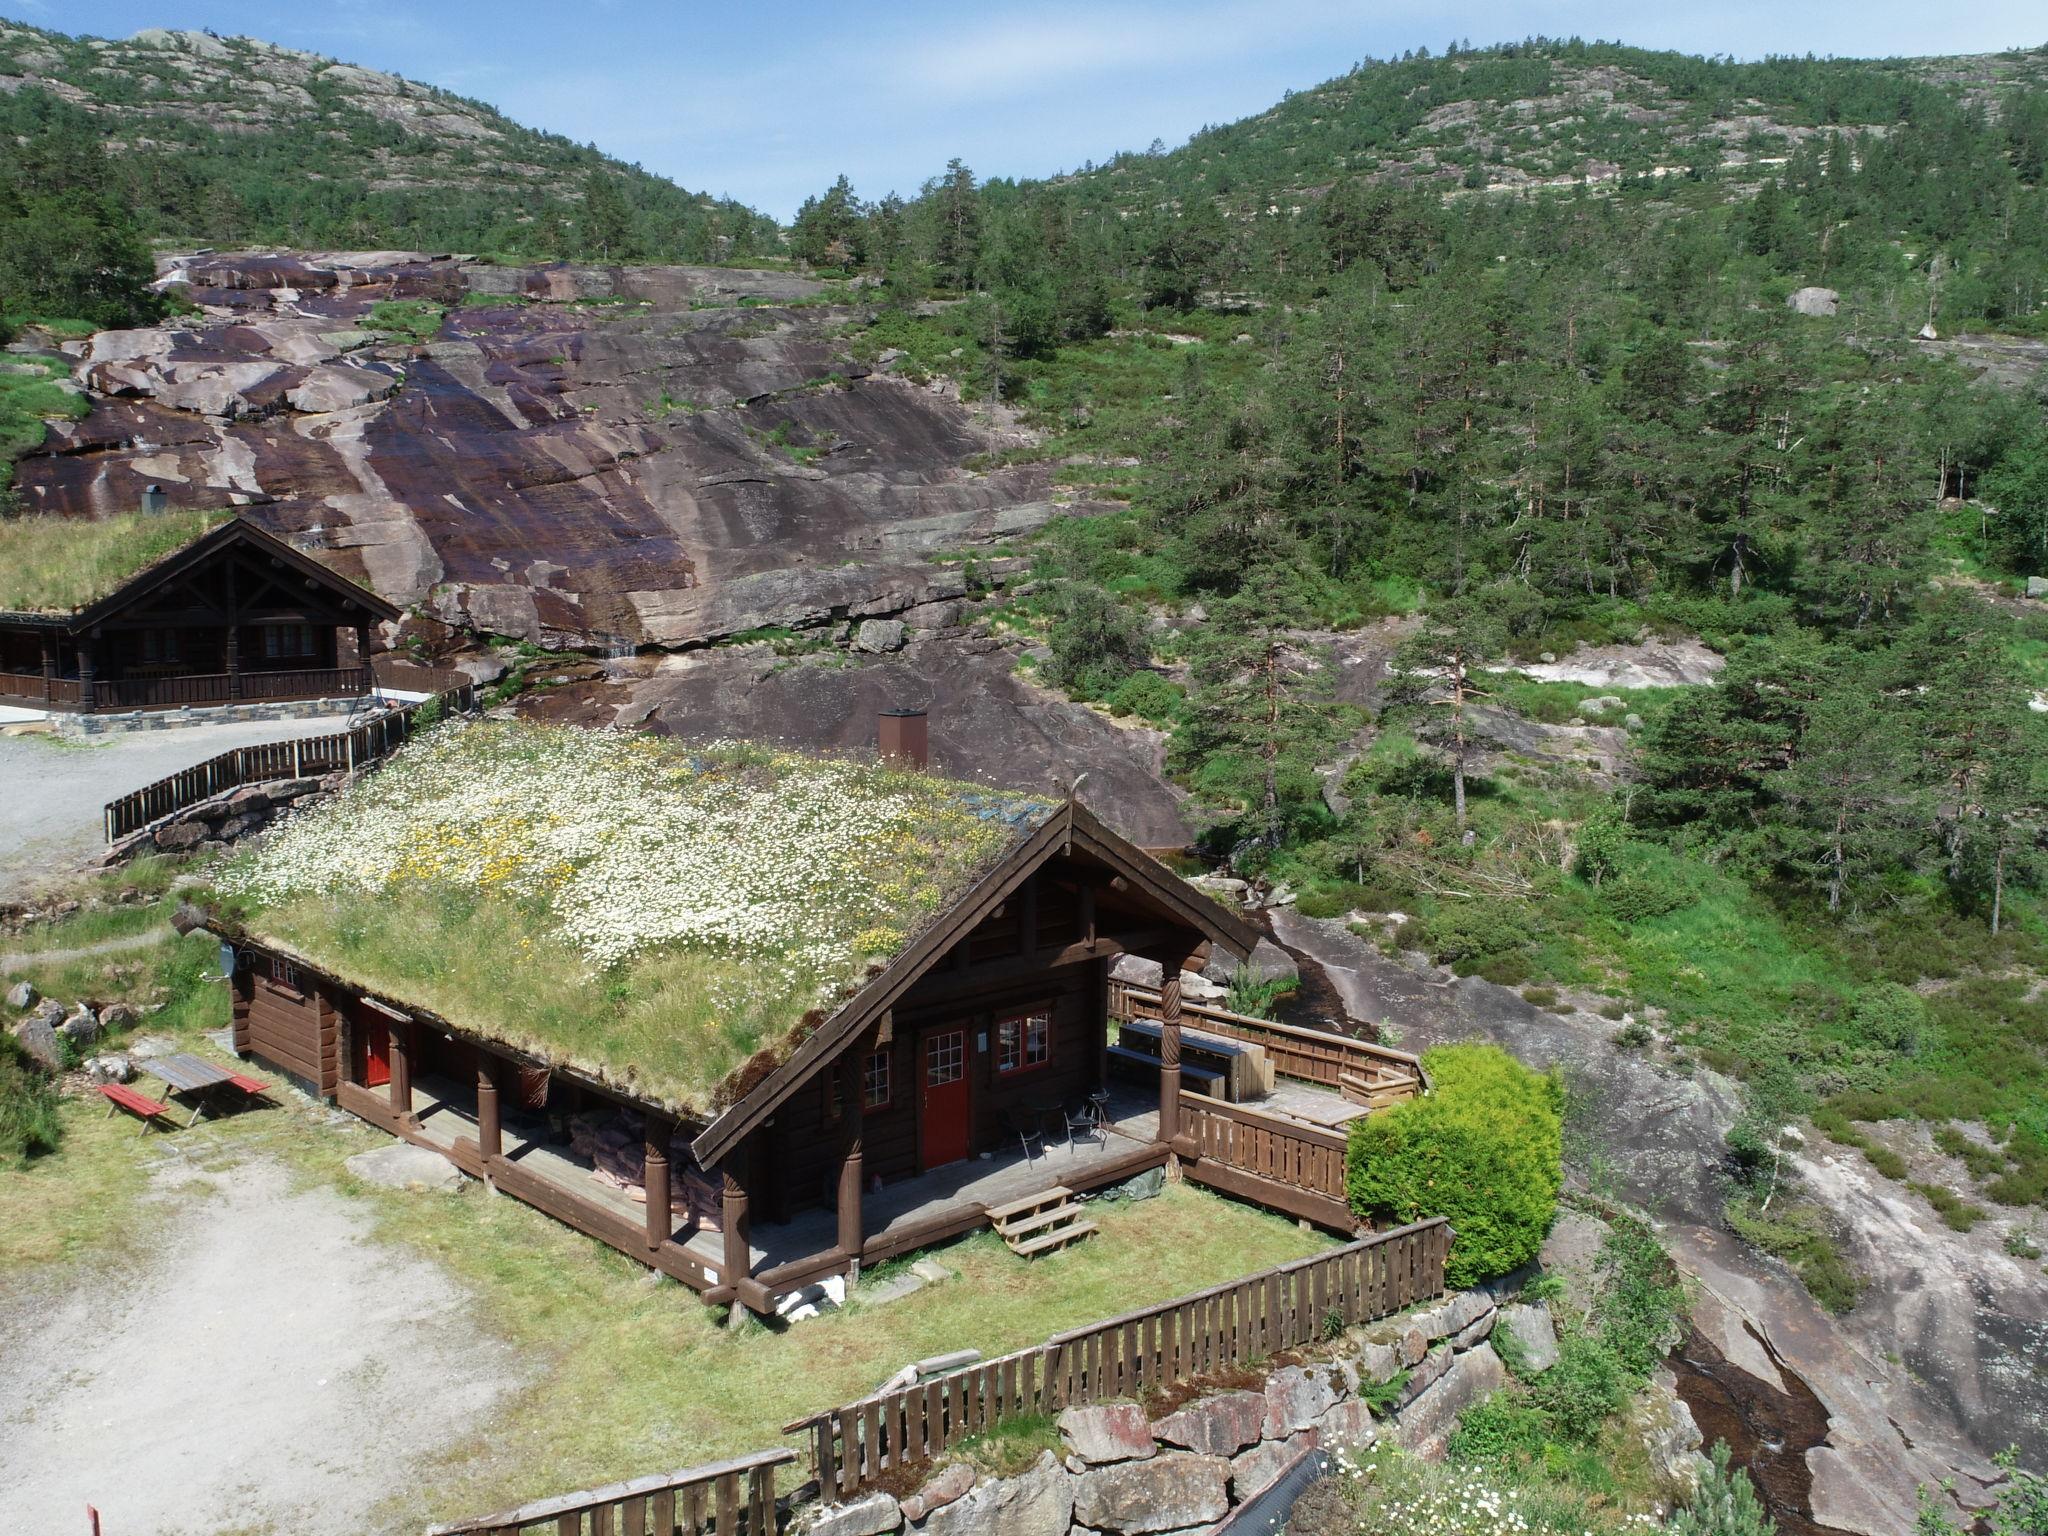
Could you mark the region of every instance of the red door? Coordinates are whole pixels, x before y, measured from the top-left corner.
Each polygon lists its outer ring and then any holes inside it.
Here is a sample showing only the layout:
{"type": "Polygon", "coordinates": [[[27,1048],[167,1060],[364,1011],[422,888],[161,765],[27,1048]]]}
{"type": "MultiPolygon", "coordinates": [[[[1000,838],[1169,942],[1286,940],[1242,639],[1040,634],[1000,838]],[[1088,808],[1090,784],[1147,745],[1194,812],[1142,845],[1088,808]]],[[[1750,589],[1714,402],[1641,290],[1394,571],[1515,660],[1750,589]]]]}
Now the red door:
{"type": "Polygon", "coordinates": [[[951,1029],[927,1035],[923,1038],[920,1110],[922,1133],[922,1168],[929,1169],[962,1160],[969,1155],[969,1085],[967,1076],[966,1029],[951,1029]]]}
{"type": "Polygon", "coordinates": [[[365,1020],[360,1025],[364,1041],[364,1067],[363,1086],[376,1087],[388,1084],[390,1079],[389,1027],[386,1022],[365,1020]]]}

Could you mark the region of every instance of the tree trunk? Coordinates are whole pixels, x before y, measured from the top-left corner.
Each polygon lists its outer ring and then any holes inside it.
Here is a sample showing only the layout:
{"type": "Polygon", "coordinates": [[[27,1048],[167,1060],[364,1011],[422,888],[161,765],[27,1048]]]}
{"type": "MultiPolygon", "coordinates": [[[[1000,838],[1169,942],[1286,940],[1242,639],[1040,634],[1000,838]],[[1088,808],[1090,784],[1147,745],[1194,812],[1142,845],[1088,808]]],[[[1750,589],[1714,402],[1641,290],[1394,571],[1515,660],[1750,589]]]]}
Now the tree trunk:
{"type": "Polygon", "coordinates": [[[1994,900],[1989,931],[1995,937],[1999,934],[2001,925],[2003,876],[2005,857],[2005,849],[2001,840],[1994,867],[1994,900]]]}

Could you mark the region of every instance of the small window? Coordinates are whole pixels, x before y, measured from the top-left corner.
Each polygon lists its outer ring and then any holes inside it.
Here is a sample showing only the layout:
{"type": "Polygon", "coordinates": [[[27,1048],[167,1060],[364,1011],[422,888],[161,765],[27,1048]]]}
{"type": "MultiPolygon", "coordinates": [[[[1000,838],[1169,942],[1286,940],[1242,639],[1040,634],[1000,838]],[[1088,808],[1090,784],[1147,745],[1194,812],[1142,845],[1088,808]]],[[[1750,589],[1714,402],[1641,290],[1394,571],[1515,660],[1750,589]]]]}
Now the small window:
{"type": "Polygon", "coordinates": [[[263,629],[265,659],[283,659],[307,657],[313,654],[313,631],[309,623],[270,625],[263,629]]]}
{"type": "Polygon", "coordinates": [[[886,1050],[879,1050],[868,1054],[863,1070],[864,1104],[867,1109],[886,1108],[892,1096],[891,1054],[886,1050]]]}
{"type": "Polygon", "coordinates": [[[997,1021],[997,1071],[1003,1074],[1025,1071],[1046,1064],[1051,1058],[1051,1009],[1040,1009],[1027,1014],[1005,1018],[997,1021]]]}
{"type": "Polygon", "coordinates": [[[152,665],[174,663],[179,659],[179,631],[172,629],[144,629],[141,636],[144,663],[152,665]]]}
{"type": "Polygon", "coordinates": [[[302,990],[298,969],[295,964],[280,957],[273,956],[270,960],[270,979],[279,986],[297,992],[302,990]]]}

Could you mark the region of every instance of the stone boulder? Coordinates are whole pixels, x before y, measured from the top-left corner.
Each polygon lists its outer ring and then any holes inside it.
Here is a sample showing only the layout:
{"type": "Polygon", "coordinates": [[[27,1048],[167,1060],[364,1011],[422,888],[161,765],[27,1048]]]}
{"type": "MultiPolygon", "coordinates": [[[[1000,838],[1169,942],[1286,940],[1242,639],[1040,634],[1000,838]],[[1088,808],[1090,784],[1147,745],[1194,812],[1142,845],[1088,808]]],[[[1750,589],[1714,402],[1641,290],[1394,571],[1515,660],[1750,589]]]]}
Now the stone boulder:
{"type": "Polygon", "coordinates": [[[1358,1399],[1347,1399],[1336,1404],[1319,1420],[1315,1430],[1318,1445],[1328,1450],[1363,1449],[1375,1443],[1379,1435],[1368,1404],[1358,1399]]]}
{"type": "Polygon", "coordinates": [[[903,1518],[897,1499],[885,1492],[877,1491],[844,1504],[823,1507],[808,1526],[808,1536],[883,1536],[900,1528],[903,1518]]]}
{"type": "Polygon", "coordinates": [[[2030,576],[2026,579],[2025,596],[2031,599],[2037,599],[2048,598],[2048,577],[2030,576]]]}
{"type": "Polygon", "coordinates": [[[1327,1370],[1288,1366],[1270,1374],[1264,1392],[1266,1408],[1263,1429],[1265,1439],[1279,1439],[1310,1428],[1337,1402],[1337,1393],[1329,1383],[1327,1370]]]}
{"type": "Polygon", "coordinates": [[[1424,1311],[1414,1314],[1410,1321],[1431,1343],[1459,1335],[1474,1325],[1490,1318],[1495,1305],[1491,1297],[1480,1291],[1463,1291],[1450,1296],[1424,1311]]]}
{"type": "Polygon", "coordinates": [[[89,1058],[83,1066],[93,1084],[126,1084],[135,1078],[135,1068],[131,1058],[121,1053],[112,1053],[89,1058]]]}
{"type": "Polygon", "coordinates": [[[973,1489],[976,1479],[973,1467],[964,1463],[954,1463],[944,1468],[913,1495],[902,1501],[901,1510],[904,1518],[914,1522],[924,1519],[933,1512],[954,1503],[973,1489]]]}
{"type": "Polygon", "coordinates": [[[1429,1352],[1415,1365],[1411,1367],[1399,1393],[1393,1399],[1394,1411],[1400,1412],[1443,1377],[1448,1371],[1455,1357],[1455,1351],[1448,1347],[1440,1347],[1429,1352]]]}
{"type": "Polygon", "coordinates": [[[1267,1441],[1231,1459],[1229,1481],[1230,1493],[1233,1503],[1240,1504],[1271,1486],[1286,1465],[1303,1450],[1317,1443],[1314,1436],[1303,1432],[1284,1440],[1267,1441]]]}
{"type": "Polygon", "coordinates": [[[1512,1342],[1507,1347],[1508,1357],[1514,1361],[1517,1374],[1526,1378],[1541,1374],[1557,1363],[1559,1348],[1555,1326],[1546,1303],[1533,1305],[1516,1303],[1501,1309],[1495,1334],[1512,1342]]]}
{"type": "Polygon", "coordinates": [[[97,1041],[102,1031],[101,1021],[96,1013],[86,1005],[80,1002],[65,1018],[57,1030],[72,1046],[82,1049],[97,1041]]]}
{"type": "Polygon", "coordinates": [[[1430,1459],[1440,1456],[1460,1414],[1507,1383],[1507,1373],[1490,1344],[1484,1344],[1452,1358],[1445,1373],[1401,1411],[1394,1435],[1404,1448],[1430,1459]]]}
{"type": "Polygon", "coordinates": [[[1658,1493],[1676,1504],[1688,1501],[1696,1491],[1706,1459],[1701,1455],[1703,1436],[1687,1404],[1676,1395],[1674,1378],[1668,1370],[1661,1370],[1630,1407],[1627,1420],[1630,1430],[1643,1440],[1658,1493]]]}
{"type": "Polygon", "coordinates": [[[40,995],[35,987],[24,979],[18,982],[8,989],[5,995],[5,1000],[8,1006],[18,1011],[26,1010],[35,1004],[40,995]]]}
{"type": "Polygon", "coordinates": [[[1787,297],[1787,307],[1800,314],[1815,317],[1828,317],[1838,314],[1839,293],[1833,289],[1817,286],[1806,286],[1795,291],[1787,297]]]}
{"type": "Polygon", "coordinates": [[[1362,1344],[1352,1362],[1358,1377],[1364,1383],[1379,1385],[1391,1380],[1403,1366],[1395,1347],[1385,1343],[1368,1341],[1362,1344]]]}
{"type": "Polygon", "coordinates": [[[1073,1516],[1080,1525],[1137,1536],[1199,1527],[1221,1519],[1229,1511],[1228,1482],[1233,1464],[1220,1457],[1175,1452],[1145,1460],[1096,1469],[1079,1477],[1074,1493],[1073,1516]]]}
{"type": "Polygon", "coordinates": [[[1156,1449],[1149,1423],[1141,1407],[1131,1403],[1114,1403],[1095,1406],[1069,1407],[1059,1415],[1057,1425],[1068,1453],[1090,1466],[1150,1458],[1156,1449]]]}
{"type": "Polygon", "coordinates": [[[134,1005],[124,1002],[115,1002],[109,1004],[100,1011],[100,1021],[105,1030],[110,1032],[120,1030],[131,1029],[139,1023],[141,1015],[134,1005]]]}
{"type": "MultiPolygon", "coordinates": [[[[1065,1471],[1048,1450],[1032,1468],[1014,1478],[981,1484],[961,1499],[927,1516],[922,1529],[929,1536],[1065,1536],[1074,1516],[1077,1483],[1084,1482],[1065,1471]]],[[[1087,1476],[1102,1477],[1156,1464],[1142,1461],[1102,1469],[1087,1476]]]]}
{"type": "Polygon", "coordinates": [[[462,1187],[464,1176],[456,1166],[433,1150],[401,1141],[393,1142],[350,1157],[344,1164],[349,1172],[369,1183],[401,1190],[419,1189],[436,1192],[455,1192],[462,1187]]]}
{"type": "Polygon", "coordinates": [[[901,650],[906,641],[906,625],[900,620],[868,619],[859,624],[851,646],[855,651],[868,654],[883,654],[901,650]]]}
{"type": "Polygon", "coordinates": [[[1263,1392],[1233,1391],[1201,1399],[1153,1423],[1152,1432],[1159,1441],[1207,1456],[1231,1456],[1262,1439],[1267,1415],[1267,1399],[1263,1392]]]}
{"type": "Polygon", "coordinates": [[[64,1056],[55,1027],[45,1018],[38,1013],[15,1024],[11,1031],[13,1038],[27,1055],[50,1071],[62,1071],[64,1066],[64,1056]]]}

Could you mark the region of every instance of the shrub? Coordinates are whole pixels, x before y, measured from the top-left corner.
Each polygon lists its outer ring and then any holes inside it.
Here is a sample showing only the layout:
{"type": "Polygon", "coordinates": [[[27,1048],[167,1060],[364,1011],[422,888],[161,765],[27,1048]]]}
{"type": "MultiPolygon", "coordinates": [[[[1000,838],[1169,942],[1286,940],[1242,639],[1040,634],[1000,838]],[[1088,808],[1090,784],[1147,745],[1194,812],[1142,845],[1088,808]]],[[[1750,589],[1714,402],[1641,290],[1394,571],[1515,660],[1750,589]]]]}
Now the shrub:
{"type": "Polygon", "coordinates": [[[1551,1008],[1557,1003],[1558,995],[1554,988],[1538,986],[1523,987],[1520,995],[1524,1001],[1535,1007],[1542,1008],[1551,1008]]]}
{"type": "Polygon", "coordinates": [[[1364,1220],[1408,1222],[1439,1215],[1449,1218],[1456,1231],[1447,1269],[1449,1285],[1462,1288],[1513,1269],[1535,1256],[1553,1220],[1561,1181],[1562,1084],[1554,1077],[1535,1073],[1495,1046],[1471,1044],[1436,1048],[1423,1058],[1435,1084],[1431,1093],[1354,1123],[1347,1155],[1347,1188],[1352,1209],[1364,1220]]]}
{"type": "Polygon", "coordinates": [[[1523,948],[1529,933],[1529,914],[1503,901],[1479,900],[1446,903],[1442,909],[1422,921],[1414,939],[1438,963],[1455,965],[1512,956],[1523,948]]]}
{"type": "Polygon", "coordinates": [[[1731,1465],[1730,1449],[1724,1441],[1716,1441],[1695,1493],[1686,1507],[1675,1514],[1666,1529],[1666,1536],[1771,1536],[1776,1528],[1761,1505],[1747,1472],[1731,1465]]]}
{"type": "Polygon", "coordinates": [[[0,1161],[19,1162],[38,1154],[55,1150],[61,1134],[56,1087],[50,1076],[9,1035],[0,1034],[0,1161]]]}
{"type": "Polygon", "coordinates": [[[1896,1053],[1910,1055],[1916,1053],[1926,1022],[1926,1008],[1922,999],[1908,988],[1895,982],[1883,982],[1860,989],[1852,1009],[1852,1024],[1862,1039],[1896,1053]]]}

